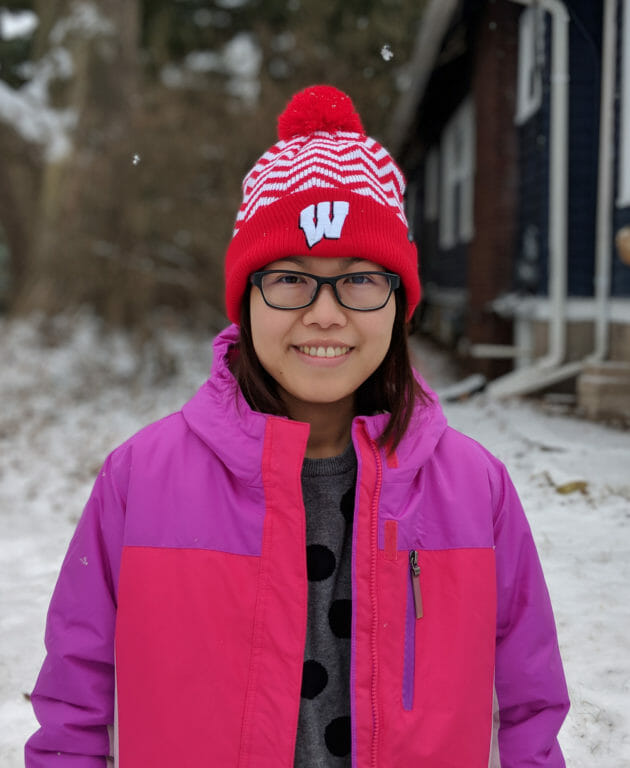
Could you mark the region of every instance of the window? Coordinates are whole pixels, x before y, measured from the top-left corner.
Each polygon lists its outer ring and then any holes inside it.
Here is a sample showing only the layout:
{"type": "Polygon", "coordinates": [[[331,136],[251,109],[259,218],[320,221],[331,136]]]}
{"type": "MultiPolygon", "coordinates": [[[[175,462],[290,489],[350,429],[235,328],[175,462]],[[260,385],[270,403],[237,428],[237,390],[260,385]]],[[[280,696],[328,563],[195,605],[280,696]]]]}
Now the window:
{"type": "Polygon", "coordinates": [[[433,148],[428,154],[426,158],[424,172],[424,218],[428,221],[435,221],[438,219],[439,203],[439,152],[437,148],[433,148]]]}
{"type": "Polygon", "coordinates": [[[621,86],[619,160],[618,174],[619,180],[617,206],[622,207],[630,206],[630,0],[623,0],[623,23],[621,37],[621,49],[622,53],[621,70],[621,86]]]}
{"type": "Polygon", "coordinates": [[[460,242],[469,242],[474,234],[474,182],[475,160],[475,118],[473,101],[469,98],[460,106],[444,129],[441,140],[441,178],[439,224],[439,242],[441,248],[448,249],[460,242]]]}
{"type": "Polygon", "coordinates": [[[542,87],[541,72],[544,61],[545,18],[544,13],[540,8],[530,7],[523,11],[519,20],[519,36],[517,98],[517,104],[515,122],[519,126],[539,110],[542,100],[542,87]]]}

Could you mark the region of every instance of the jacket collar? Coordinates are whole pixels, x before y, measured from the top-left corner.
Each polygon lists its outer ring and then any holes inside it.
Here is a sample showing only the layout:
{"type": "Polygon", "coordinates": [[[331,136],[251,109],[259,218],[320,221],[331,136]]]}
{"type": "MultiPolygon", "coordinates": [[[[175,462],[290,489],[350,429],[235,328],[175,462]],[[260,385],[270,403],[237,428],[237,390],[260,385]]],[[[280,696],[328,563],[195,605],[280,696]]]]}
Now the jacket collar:
{"type": "MultiPolygon", "coordinates": [[[[232,324],[216,337],[213,348],[213,360],[210,377],[181,411],[190,428],[242,482],[253,485],[260,482],[263,444],[268,415],[252,410],[243,396],[230,369],[229,361],[231,350],[239,340],[239,327],[232,324]]],[[[402,480],[401,473],[416,472],[431,456],[447,424],[437,398],[418,374],[415,374],[430,399],[427,404],[415,408],[408,430],[397,449],[398,469],[393,471],[402,480]]],[[[354,420],[363,422],[370,437],[376,441],[386,425],[388,416],[382,414],[373,416],[360,416],[354,420]]]]}

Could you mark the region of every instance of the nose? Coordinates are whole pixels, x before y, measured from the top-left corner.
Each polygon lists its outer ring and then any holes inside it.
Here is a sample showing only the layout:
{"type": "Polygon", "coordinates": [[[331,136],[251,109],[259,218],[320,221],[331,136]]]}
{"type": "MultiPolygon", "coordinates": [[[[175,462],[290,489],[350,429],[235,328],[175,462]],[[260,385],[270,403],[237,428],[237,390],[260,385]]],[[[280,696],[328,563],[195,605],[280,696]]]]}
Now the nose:
{"type": "Polygon", "coordinates": [[[329,327],[333,325],[338,325],[342,326],[346,324],[347,318],[346,312],[336,299],[332,286],[328,285],[322,285],[315,300],[310,306],[306,308],[303,317],[304,324],[316,324],[322,327],[329,327]]]}

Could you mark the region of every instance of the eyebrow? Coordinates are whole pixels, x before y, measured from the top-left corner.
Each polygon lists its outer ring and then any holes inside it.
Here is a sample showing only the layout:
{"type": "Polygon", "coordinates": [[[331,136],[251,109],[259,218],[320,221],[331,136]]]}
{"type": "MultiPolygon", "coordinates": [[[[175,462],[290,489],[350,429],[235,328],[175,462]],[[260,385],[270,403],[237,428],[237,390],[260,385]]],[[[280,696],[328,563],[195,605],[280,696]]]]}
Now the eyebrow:
{"type": "MultiPolygon", "coordinates": [[[[310,257],[294,256],[288,256],[276,259],[275,261],[285,261],[294,263],[299,266],[304,266],[304,259],[310,257]]],[[[361,257],[341,257],[342,261],[348,263],[346,264],[351,264],[359,262],[365,262],[369,260],[361,257]]]]}

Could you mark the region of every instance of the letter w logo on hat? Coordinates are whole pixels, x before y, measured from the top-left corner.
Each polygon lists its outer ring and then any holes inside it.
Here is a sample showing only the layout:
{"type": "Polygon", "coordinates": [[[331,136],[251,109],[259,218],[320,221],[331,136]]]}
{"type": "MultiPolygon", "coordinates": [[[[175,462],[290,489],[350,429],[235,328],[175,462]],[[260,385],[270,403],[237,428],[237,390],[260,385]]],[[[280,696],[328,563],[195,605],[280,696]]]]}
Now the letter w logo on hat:
{"type": "Polygon", "coordinates": [[[299,227],[303,230],[309,249],[324,238],[329,239],[339,239],[342,233],[342,229],[349,210],[349,203],[345,201],[337,201],[331,202],[325,201],[307,207],[301,211],[299,227]],[[331,204],[332,206],[332,217],[331,214],[331,204]]]}

